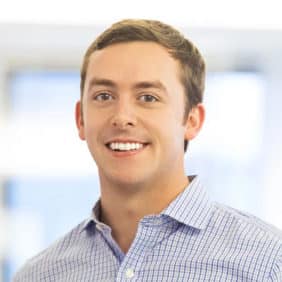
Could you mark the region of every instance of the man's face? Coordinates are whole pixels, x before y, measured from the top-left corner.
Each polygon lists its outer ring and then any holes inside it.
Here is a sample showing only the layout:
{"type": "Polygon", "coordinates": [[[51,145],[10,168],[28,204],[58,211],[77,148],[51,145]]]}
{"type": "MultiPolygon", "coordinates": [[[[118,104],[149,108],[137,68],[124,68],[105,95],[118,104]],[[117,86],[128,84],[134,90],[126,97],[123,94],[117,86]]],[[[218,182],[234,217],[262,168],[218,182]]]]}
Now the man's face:
{"type": "Polygon", "coordinates": [[[147,42],[131,42],[112,45],[93,53],[90,57],[85,83],[82,103],[83,117],[80,116],[81,110],[80,103],[77,104],[76,118],[81,139],[86,140],[90,151],[97,164],[101,181],[105,180],[118,184],[145,184],[165,177],[170,174],[174,175],[183,174],[184,142],[185,137],[192,140],[193,136],[186,133],[190,122],[183,123],[185,103],[184,89],[179,78],[179,63],[171,57],[165,48],[155,43],[147,42]]]}

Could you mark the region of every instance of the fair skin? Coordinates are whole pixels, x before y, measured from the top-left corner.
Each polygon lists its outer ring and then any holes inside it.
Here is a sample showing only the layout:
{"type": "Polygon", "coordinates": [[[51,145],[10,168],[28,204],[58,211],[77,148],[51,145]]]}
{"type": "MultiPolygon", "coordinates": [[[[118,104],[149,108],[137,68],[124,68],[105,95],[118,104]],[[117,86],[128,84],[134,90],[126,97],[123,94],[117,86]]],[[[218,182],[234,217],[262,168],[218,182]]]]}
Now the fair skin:
{"type": "Polygon", "coordinates": [[[89,149],[98,167],[101,189],[101,220],[111,227],[113,237],[124,253],[128,251],[135,236],[139,221],[145,216],[159,213],[189,184],[184,169],[184,139],[191,140],[197,135],[203,124],[205,111],[202,104],[195,105],[183,123],[185,98],[184,89],[179,78],[180,64],[171,57],[165,48],[153,42],[132,42],[115,44],[93,53],[90,58],[86,78],[82,101],[76,104],[76,122],[81,140],[86,140],[89,149]],[[135,144],[126,149],[126,143],[135,144]]]}

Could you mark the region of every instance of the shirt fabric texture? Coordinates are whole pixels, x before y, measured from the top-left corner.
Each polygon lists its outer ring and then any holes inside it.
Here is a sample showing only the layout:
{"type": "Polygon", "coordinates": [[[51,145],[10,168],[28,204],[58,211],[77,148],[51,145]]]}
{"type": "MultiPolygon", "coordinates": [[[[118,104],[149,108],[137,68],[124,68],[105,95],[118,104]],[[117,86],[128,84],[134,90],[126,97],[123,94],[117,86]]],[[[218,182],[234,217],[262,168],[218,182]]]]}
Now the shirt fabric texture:
{"type": "Polygon", "coordinates": [[[282,232],[268,224],[253,216],[211,201],[198,177],[195,177],[187,188],[159,214],[144,217],[139,223],[135,239],[127,253],[123,253],[112,237],[110,227],[99,221],[99,201],[95,206],[91,217],[80,224],[71,231],[48,248],[27,262],[14,278],[13,282],[86,281],[97,281],[101,282],[124,281],[235,281],[254,281],[258,282],[269,281],[282,281],[282,232]]]}

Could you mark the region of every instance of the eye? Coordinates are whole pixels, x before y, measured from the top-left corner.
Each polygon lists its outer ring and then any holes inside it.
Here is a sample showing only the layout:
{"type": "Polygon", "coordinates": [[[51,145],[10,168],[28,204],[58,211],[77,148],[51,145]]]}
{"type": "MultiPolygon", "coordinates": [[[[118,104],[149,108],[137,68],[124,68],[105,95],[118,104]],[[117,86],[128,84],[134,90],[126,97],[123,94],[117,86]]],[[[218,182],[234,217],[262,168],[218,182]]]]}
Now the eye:
{"type": "Polygon", "coordinates": [[[148,94],[146,94],[139,97],[139,99],[140,101],[145,102],[150,102],[148,103],[153,102],[157,102],[158,100],[155,96],[148,94]]]}
{"type": "Polygon", "coordinates": [[[94,100],[99,101],[105,101],[112,100],[114,99],[112,95],[106,92],[102,92],[104,93],[100,93],[94,97],[94,100]]]}

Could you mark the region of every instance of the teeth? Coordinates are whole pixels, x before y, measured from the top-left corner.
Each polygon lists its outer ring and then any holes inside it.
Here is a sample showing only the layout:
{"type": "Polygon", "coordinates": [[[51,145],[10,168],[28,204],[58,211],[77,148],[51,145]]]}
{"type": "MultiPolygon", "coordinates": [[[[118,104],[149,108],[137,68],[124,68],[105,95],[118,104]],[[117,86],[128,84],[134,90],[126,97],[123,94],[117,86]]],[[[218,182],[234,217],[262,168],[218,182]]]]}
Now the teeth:
{"type": "Polygon", "coordinates": [[[126,151],[133,150],[137,150],[143,147],[143,144],[139,143],[123,143],[113,142],[109,144],[109,147],[113,150],[126,151]]]}

